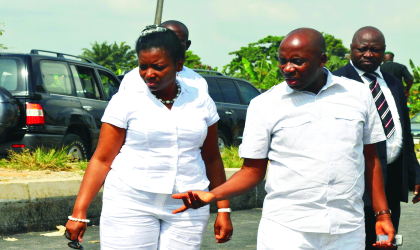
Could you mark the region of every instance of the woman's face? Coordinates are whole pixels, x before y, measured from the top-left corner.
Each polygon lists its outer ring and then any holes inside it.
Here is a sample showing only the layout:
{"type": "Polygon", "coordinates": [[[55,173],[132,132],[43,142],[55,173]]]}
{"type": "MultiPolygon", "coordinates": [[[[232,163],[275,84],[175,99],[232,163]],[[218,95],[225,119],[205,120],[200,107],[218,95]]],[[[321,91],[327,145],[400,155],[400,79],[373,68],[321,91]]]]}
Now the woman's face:
{"type": "Polygon", "coordinates": [[[176,73],[182,70],[183,64],[183,59],[175,63],[173,61],[172,57],[170,56],[164,51],[158,48],[156,49],[146,50],[140,51],[139,56],[139,61],[140,75],[149,88],[151,92],[162,91],[171,91],[175,82],[176,73]]]}

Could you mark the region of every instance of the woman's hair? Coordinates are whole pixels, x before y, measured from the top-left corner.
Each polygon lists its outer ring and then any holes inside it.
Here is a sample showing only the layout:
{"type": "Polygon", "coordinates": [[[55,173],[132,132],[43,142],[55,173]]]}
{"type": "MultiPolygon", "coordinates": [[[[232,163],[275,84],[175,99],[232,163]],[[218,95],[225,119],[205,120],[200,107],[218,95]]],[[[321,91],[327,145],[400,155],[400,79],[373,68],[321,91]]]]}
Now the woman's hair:
{"type": "Polygon", "coordinates": [[[142,32],[137,40],[136,45],[136,52],[139,57],[140,51],[155,49],[160,49],[167,53],[171,56],[175,63],[179,61],[180,59],[185,57],[185,51],[184,47],[181,43],[175,32],[171,30],[164,27],[160,27],[156,25],[149,25],[142,32]]]}

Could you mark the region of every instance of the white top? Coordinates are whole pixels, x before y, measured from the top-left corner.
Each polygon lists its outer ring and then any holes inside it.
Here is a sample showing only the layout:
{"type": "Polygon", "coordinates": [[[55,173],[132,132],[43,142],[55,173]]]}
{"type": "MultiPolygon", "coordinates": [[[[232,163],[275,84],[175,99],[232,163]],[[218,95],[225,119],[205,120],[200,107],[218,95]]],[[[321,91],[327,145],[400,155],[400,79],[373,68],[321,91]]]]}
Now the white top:
{"type": "Polygon", "coordinates": [[[362,84],[355,84],[355,81],[334,76],[329,71],[326,84],[317,95],[310,92],[292,90],[286,83],[274,87],[253,99],[248,108],[243,140],[239,150],[240,157],[255,159],[270,158],[266,184],[267,195],[264,202],[263,216],[295,231],[340,234],[352,231],[361,226],[364,219],[364,206],[362,198],[365,186],[364,175],[365,168],[363,150],[365,144],[373,144],[386,139],[370,93],[362,84]]]}
{"type": "MultiPolygon", "coordinates": [[[[375,71],[376,74],[378,74],[377,80],[381,89],[384,94],[386,100],[390,109],[393,119],[395,127],[395,131],[390,138],[386,139],[387,155],[387,163],[389,164],[394,162],[400,155],[402,151],[402,144],[403,146],[402,137],[402,128],[400,119],[395,100],[380,71],[379,66],[375,71]]],[[[365,72],[357,68],[353,64],[351,60],[351,64],[362,79],[366,86],[369,90],[369,85],[370,81],[369,81],[363,76],[365,72]]]]}
{"type": "MultiPolygon", "coordinates": [[[[192,88],[196,88],[200,91],[204,91],[208,94],[208,86],[206,80],[200,75],[194,71],[184,66],[183,67],[182,71],[178,72],[177,79],[183,82],[192,88]]],[[[136,68],[127,73],[124,77],[120,85],[119,90],[141,91],[141,87],[140,87],[142,83],[145,84],[139,73],[139,67],[136,68]],[[131,79],[137,79],[134,81],[131,79]]]]}
{"type": "Polygon", "coordinates": [[[125,142],[112,164],[111,167],[123,181],[133,188],[154,193],[170,194],[174,192],[184,192],[188,190],[203,190],[208,187],[209,181],[206,176],[206,170],[204,162],[201,156],[201,148],[207,135],[207,128],[217,122],[219,118],[215,104],[207,93],[198,93],[197,89],[188,86],[180,80],[181,94],[174,103],[171,110],[167,108],[153,96],[148,87],[142,82],[133,82],[126,76],[129,81],[127,86],[138,84],[138,91],[121,90],[110,100],[101,121],[127,130],[125,142]]]}

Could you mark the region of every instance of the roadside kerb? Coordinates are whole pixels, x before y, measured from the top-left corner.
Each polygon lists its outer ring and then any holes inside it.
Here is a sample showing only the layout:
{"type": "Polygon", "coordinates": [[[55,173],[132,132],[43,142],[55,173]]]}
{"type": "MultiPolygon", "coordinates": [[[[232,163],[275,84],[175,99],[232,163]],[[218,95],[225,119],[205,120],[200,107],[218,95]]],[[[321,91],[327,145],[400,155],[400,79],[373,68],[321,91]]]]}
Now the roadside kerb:
{"type": "MultiPolygon", "coordinates": [[[[54,230],[56,225],[64,225],[67,220],[67,216],[72,214],[72,209],[83,177],[75,177],[77,178],[38,180],[17,181],[0,183],[0,235],[6,235],[36,231],[54,230]]],[[[230,203],[233,210],[238,210],[256,208],[262,207],[263,201],[266,193],[264,188],[265,179],[261,184],[246,194],[231,199],[230,203]]],[[[88,211],[87,217],[91,220],[90,225],[98,225],[102,203],[102,189],[93,201],[88,211]]],[[[230,178],[238,169],[225,169],[227,178],[230,178]]],[[[212,204],[211,208],[211,212],[217,211],[217,207],[212,204]]]]}

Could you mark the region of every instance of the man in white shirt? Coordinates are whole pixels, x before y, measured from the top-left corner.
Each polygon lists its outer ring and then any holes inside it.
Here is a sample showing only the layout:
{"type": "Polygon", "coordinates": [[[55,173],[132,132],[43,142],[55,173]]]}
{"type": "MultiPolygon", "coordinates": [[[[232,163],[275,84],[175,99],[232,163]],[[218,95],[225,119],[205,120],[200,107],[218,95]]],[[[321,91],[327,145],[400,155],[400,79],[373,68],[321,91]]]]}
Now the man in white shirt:
{"type": "MultiPolygon", "coordinates": [[[[355,80],[355,84],[359,84],[368,89],[372,89],[372,99],[374,98],[378,113],[381,117],[383,125],[380,129],[386,133],[387,137],[386,141],[377,144],[377,153],[379,157],[384,174],[385,186],[385,190],[389,207],[392,212],[391,218],[395,229],[398,232],[400,213],[400,201],[408,202],[408,187],[410,183],[415,188],[413,203],[417,203],[420,199],[419,191],[420,189],[420,167],[414,151],[413,139],[411,133],[410,122],[403,86],[400,80],[387,73],[380,69],[386,48],[384,35],[381,31],[374,27],[367,26],[356,31],[353,37],[351,46],[351,61],[345,66],[332,73],[335,75],[355,80]]],[[[375,225],[375,218],[369,198],[366,194],[364,198],[365,205],[366,241],[367,249],[375,249],[370,245],[376,240],[375,225]]]]}
{"type": "Polygon", "coordinates": [[[381,124],[369,91],[353,81],[333,76],[324,66],[327,60],[325,40],[320,32],[312,29],[304,28],[292,31],[284,38],[279,47],[280,69],[287,83],[280,84],[252,100],[248,110],[243,140],[238,153],[244,160],[243,167],[224,184],[208,193],[197,191],[173,195],[174,198],[182,198],[185,205],[173,212],[178,212],[242,194],[253,188],[263,180],[266,173],[268,160],[270,160],[266,186],[267,194],[264,203],[262,218],[259,227],[257,249],[320,249],[361,250],[365,248],[364,218],[362,197],[365,187],[374,200],[373,206],[377,214],[377,234],[389,234],[390,241],[376,242],[379,248],[386,249],[391,246],[394,233],[385,196],[381,169],[375,149],[375,143],[385,140],[384,132],[379,130],[381,124]]]}
{"type": "MultiPolygon", "coordinates": [[[[200,91],[206,91],[208,94],[208,86],[206,80],[201,76],[197,73],[190,69],[184,66],[182,70],[178,73],[177,77],[189,86],[195,88],[196,88],[200,91]]],[[[192,42],[188,39],[189,35],[188,28],[182,23],[178,21],[172,20],[168,20],[170,21],[162,22],[161,26],[172,30],[176,33],[182,44],[185,48],[187,51],[192,42]]],[[[138,91],[142,88],[141,84],[145,82],[139,77],[139,66],[125,75],[120,85],[119,90],[131,90],[138,91]],[[128,78],[134,78],[139,79],[140,82],[133,84],[133,81],[127,81],[128,78]]]]}

